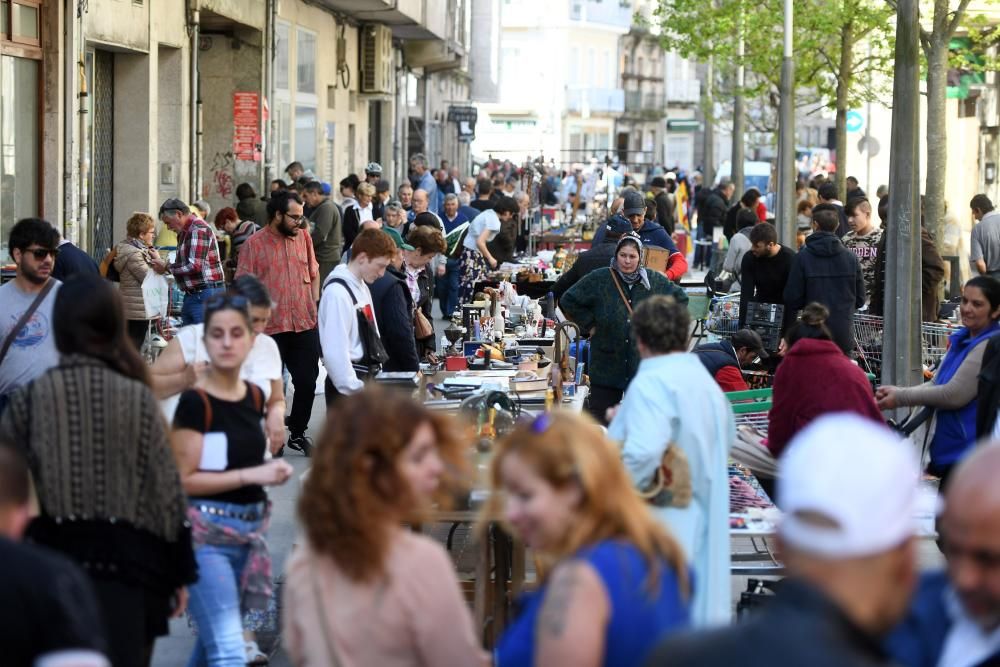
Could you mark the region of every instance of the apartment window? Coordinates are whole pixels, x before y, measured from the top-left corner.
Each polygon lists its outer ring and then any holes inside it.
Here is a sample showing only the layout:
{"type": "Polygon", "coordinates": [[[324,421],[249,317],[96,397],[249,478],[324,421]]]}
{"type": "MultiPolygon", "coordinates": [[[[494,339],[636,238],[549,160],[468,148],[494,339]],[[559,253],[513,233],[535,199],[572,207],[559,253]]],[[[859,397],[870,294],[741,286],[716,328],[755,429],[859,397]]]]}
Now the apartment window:
{"type": "Polygon", "coordinates": [[[10,228],[18,218],[38,216],[41,212],[40,177],[42,167],[40,98],[42,67],[40,20],[40,2],[36,0],[3,0],[0,4],[0,182],[0,256],[6,258],[8,254],[6,246],[10,228]]]}
{"type": "Polygon", "coordinates": [[[295,148],[294,159],[301,162],[305,168],[316,170],[317,138],[317,111],[315,107],[295,105],[295,148]]]}
{"type": "Polygon", "coordinates": [[[604,87],[608,88],[612,88],[616,87],[615,77],[616,73],[615,71],[614,54],[609,50],[604,50],[605,78],[604,87]]]}
{"type": "Polygon", "coordinates": [[[580,74],[579,70],[580,66],[580,51],[578,47],[571,47],[569,67],[570,65],[569,80],[569,84],[578,84],[580,80],[580,74]]]}
{"type": "Polygon", "coordinates": [[[10,37],[11,41],[22,44],[27,44],[40,47],[40,35],[39,8],[38,3],[31,0],[23,1],[10,2],[11,15],[10,20],[10,37]]]}
{"type": "Polygon", "coordinates": [[[296,35],[297,45],[297,92],[315,94],[316,37],[315,33],[299,28],[296,35]]]}
{"type": "Polygon", "coordinates": [[[289,90],[289,40],[290,28],[289,24],[282,22],[275,23],[275,60],[274,67],[275,87],[282,90],[289,90]]]}

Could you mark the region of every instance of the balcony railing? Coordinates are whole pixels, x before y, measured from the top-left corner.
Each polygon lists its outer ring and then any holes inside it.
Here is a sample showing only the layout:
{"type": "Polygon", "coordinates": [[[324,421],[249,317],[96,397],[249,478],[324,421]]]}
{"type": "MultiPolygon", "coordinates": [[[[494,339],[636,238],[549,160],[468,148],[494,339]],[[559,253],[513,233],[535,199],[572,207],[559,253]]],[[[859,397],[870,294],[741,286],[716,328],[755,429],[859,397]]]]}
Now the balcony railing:
{"type": "Polygon", "coordinates": [[[566,94],[566,106],[569,111],[583,113],[622,113],[625,109],[624,90],[615,88],[587,88],[583,89],[567,89],[566,94]]]}
{"type": "Polygon", "coordinates": [[[618,29],[626,32],[631,28],[633,17],[633,9],[631,0],[568,0],[570,7],[570,20],[602,25],[618,29]]]}
{"type": "Polygon", "coordinates": [[[665,99],[662,94],[637,91],[625,91],[624,96],[624,108],[625,112],[636,113],[665,114],[665,99]]]}
{"type": "Polygon", "coordinates": [[[681,80],[669,79],[665,81],[666,87],[666,101],[669,103],[696,103],[700,101],[700,81],[696,79],[687,79],[681,80]]]}

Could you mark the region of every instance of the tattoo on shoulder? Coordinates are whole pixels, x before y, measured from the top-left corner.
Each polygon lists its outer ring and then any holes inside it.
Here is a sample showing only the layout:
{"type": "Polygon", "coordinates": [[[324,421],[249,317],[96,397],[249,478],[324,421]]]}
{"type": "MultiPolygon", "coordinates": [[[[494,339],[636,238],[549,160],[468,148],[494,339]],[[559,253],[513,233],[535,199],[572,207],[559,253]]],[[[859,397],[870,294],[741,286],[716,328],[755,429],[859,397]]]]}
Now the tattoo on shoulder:
{"type": "Polygon", "coordinates": [[[555,573],[546,593],[539,618],[539,629],[542,634],[546,634],[552,637],[561,637],[565,629],[572,599],[580,581],[579,564],[566,564],[555,573]]]}

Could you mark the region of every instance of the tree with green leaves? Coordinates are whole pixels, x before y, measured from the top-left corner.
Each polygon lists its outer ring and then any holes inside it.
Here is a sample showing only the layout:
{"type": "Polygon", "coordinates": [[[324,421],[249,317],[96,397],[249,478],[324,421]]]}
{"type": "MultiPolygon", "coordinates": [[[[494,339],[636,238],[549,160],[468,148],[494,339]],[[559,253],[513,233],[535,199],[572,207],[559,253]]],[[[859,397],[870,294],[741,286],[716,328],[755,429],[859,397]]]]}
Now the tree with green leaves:
{"type": "MultiPolygon", "coordinates": [[[[847,151],[846,118],[850,107],[885,96],[884,90],[871,88],[869,81],[881,79],[870,74],[889,71],[893,44],[892,21],[893,10],[877,0],[795,0],[795,86],[797,107],[821,103],[837,112],[837,179],[839,192],[844,193],[844,165],[847,151]],[[864,44],[871,45],[861,57],[856,54],[864,44]]],[[[765,0],[751,4],[743,0],[661,0],[654,16],[661,29],[661,42],[665,49],[675,51],[687,58],[702,61],[713,55],[717,67],[742,63],[748,71],[743,90],[746,99],[757,99],[776,108],[781,71],[783,4],[781,0],[765,0]],[[736,38],[737,16],[742,16],[746,39],[742,60],[737,59],[736,38]]]]}

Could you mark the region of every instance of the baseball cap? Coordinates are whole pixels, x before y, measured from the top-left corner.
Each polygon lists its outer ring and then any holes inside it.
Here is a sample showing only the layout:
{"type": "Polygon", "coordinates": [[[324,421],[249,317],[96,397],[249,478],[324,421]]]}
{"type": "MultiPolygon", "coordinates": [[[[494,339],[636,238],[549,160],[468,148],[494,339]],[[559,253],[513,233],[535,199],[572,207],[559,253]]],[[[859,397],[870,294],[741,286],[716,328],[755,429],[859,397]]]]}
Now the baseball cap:
{"type": "Polygon", "coordinates": [[[779,534],[788,545],[804,552],[820,556],[843,559],[875,555],[895,548],[914,533],[916,522],[914,518],[918,489],[919,469],[915,454],[908,445],[883,425],[850,413],[839,413],[818,418],[794,438],[780,461],[777,495],[783,518],[779,526],[779,534]],[[809,520],[809,515],[824,519],[820,521],[809,520]]]}
{"type": "Polygon", "coordinates": [[[768,358],[768,354],[764,347],[761,337],[757,332],[750,329],[740,329],[733,334],[731,338],[732,345],[736,348],[744,347],[756,353],[762,360],[768,358]]]}
{"type": "Polygon", "coordinates": [[[172,198],[165,200],[159,209],[158,216],[162,216],[165,212],[172,211],[179,211],[183,213],[191,212],[189,207],[183,200],[176,198],[172,198]]]}
{"type": "Polygon", "coordinates": [[[633,191],[625,193],[624,198],[623,211],[623,215],[627,216],[639,214],[644,215],[646,211],[645,201],[643,197],[640,193],[633,191]]]}
{"type": "Polygon", "coordinates": [[[414,247],[404,241],[400,233],[395,229],[387,225],[383,225],[382,230],[392,238],[398,248],[404,250],[414,250],[414,247]]]}
{"type": "Polygon", "coordinates": [[[615,215],[608,219],[605,227],[607,232],[614,235],[619,236],[626,234],[632,231],[631,223],[621,215],[615,215]]]}
{"type": "Polygon", "coordinates": [[[677,180],[676,174],[673,172],[667,172],[664,177],[666,180],[675,181],[677,180]]]}

